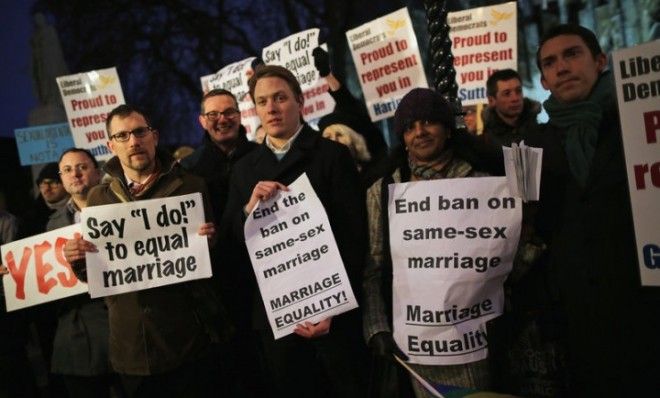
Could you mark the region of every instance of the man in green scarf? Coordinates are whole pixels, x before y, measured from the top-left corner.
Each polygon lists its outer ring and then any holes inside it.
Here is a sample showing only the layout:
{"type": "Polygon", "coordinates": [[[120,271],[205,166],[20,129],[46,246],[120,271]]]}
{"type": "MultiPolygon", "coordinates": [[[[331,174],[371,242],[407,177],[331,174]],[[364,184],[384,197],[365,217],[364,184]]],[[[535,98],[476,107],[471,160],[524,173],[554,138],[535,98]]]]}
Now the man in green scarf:
{"type": "Polygon", "coordinates": [[[613,79],[607,68],[607,60],[594,33],[584,27],[573,25],[560,25],[548,31],[540,41],[537,58],[542,84],[552,94],[544,104],[550,121],[529,137],[527,144],[544,148],[541,196],[535,222],[536,231],[549,243],[548,276],[552,290],[558,299],[564,322],[556,322],[566,343],[570,395],[577,396],[643,396],[660,391],[660,362],[657,357],[660,347],[660,308],[657,289],[641,288],[636,253],[629,196],[613,79]]]}

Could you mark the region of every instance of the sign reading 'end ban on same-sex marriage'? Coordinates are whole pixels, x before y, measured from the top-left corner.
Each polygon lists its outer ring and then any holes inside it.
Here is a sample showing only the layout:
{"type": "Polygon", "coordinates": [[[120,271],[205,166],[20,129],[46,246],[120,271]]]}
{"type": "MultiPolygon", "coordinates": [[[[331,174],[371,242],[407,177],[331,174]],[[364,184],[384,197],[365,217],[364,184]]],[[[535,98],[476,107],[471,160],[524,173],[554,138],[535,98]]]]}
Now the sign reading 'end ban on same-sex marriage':
{"type": "Polygon", "coordinates": [[[244,228],[246,243],[275,339],[291,334],[297,324],[308,321],[314,323],[358,307],[325,211],[307,176],[303,174],[288,187],[290,191],[280,191],[279,195],[269,201],[261,203],[250,214],[244,228]]]}

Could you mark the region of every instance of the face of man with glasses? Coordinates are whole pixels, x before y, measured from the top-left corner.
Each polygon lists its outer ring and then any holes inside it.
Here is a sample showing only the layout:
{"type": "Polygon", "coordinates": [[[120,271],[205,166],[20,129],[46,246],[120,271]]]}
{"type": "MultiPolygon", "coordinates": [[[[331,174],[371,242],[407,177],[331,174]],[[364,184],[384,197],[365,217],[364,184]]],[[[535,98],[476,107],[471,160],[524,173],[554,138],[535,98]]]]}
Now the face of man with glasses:
{"type": "Polygon", "coordinates": [[[199,117],[199,121],[201,125],[209,134],[210,139],[225,152],[229,152],[236,146],[241,122],[240,113],[237,106],[232,97],[224,94],[205,98],[203,106],[203,113],[199,117]]]}
{"type": "Polygon", "coordinates": [[[147,176],[153,172],[155,165],[155,160],[156,148],[158,141],[158,132],[150,127],[143,116],[138,113],[134,112],[125,117],[116,116],[112,118],[109,128],[109,139],[108,146],[112,153],[118,157],[124,171],[133,180],[139,181],[141,177],[147,176]]]}
{"type": "Polygon", "coordinates": [[[54,179],[48,178],[44,178],[39,184],[39,189],[42,196],[47,203],[56,203],[63,199],[67,194],[61,181],[54,179]]]}
{"type": "Polygon", "coordinates": [[[101,174],[92,161],[84,152],[67,152],[62,158],[59,164],[60,174],[65,190],[72,195],[86,196],[90,188],[96,185],[100,182],[101,174]]]}

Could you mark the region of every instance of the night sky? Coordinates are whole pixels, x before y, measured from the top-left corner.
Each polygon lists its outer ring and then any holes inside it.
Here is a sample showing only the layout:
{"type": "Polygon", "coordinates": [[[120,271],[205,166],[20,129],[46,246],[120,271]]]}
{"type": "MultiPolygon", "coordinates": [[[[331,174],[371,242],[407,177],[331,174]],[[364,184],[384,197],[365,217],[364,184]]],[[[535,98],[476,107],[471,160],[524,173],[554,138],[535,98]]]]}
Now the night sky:
{"type": "Polygon", "coordinates": [[[30,14],[31,0],[20,1],[2,0],[0,4],[0,47],[4,53],[0,68],[1,87],[0,94],[1,113],[0,122],[0,137],[13,137],[15,128],[27,127],[27,115],[35,104],[35,100],[32,90],[30,70],[30,39],[32,28],[30,14]]]}

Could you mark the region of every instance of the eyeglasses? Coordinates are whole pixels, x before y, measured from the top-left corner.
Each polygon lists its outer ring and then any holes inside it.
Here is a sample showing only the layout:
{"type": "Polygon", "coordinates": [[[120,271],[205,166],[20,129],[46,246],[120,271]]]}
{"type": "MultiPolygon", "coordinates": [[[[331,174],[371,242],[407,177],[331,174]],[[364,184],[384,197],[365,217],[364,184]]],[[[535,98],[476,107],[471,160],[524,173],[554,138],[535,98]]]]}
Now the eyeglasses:
{"type": "Polygon", "coordinates": [[[141,138],[146,136],[146,135],[151,132],[155,130],[150,127],[147,126],[143,127],[139,127],[134,129],[130,131],[122,131],[114,134],[110,136],[110,139],[113,139],[118,142],[125,142],[129,140],[131,134],[137,138],[141,138]]]}
{"type": "Polygon", "coordinates": [[[44,187],[57,185],[61,184],[61,182],[57,180],[49,179],[43,179],[39,184],[40,187],[44,187]]]}
{"type": "Polygon", "coordinates": [[[236,117],[239,113],[238,109],[233,108],[229,108],[221,112],[218,111],[214,111],[208,112],[202,115],[208,120],[211,121],[215,121],[221,118],[219,116],[223,116],[227,119],[232,119],[236,117]]]}
{"type": "Polygon", "coordinates": [[[68,175],[73,174],[77,172],[85,172],[90,169],[90,165],[82,163],[80,164],[76,164],[76,165],[72,167],[70,166],[66,166],[59,171],[60,176],[61,175],[68,175]]]}

